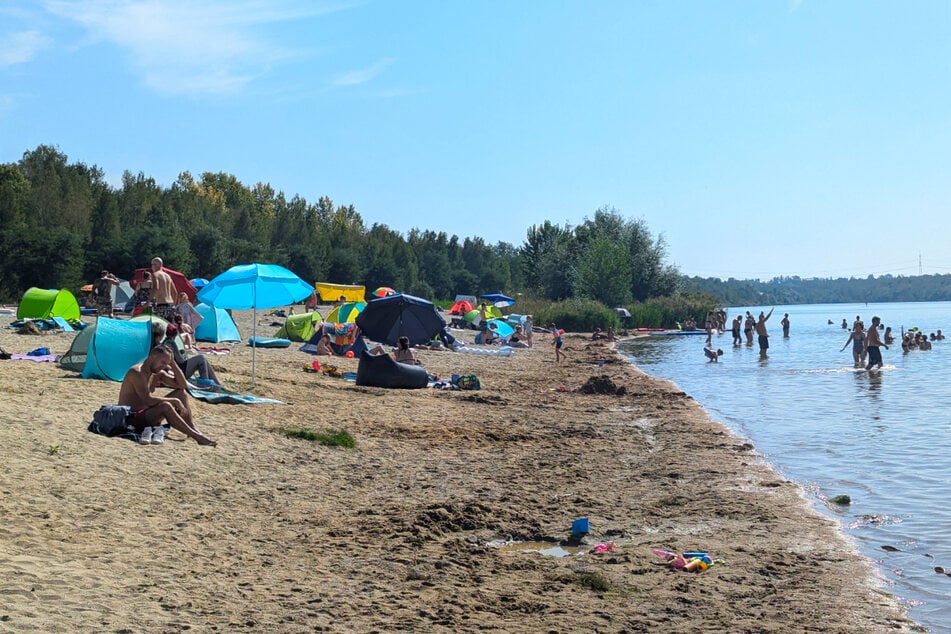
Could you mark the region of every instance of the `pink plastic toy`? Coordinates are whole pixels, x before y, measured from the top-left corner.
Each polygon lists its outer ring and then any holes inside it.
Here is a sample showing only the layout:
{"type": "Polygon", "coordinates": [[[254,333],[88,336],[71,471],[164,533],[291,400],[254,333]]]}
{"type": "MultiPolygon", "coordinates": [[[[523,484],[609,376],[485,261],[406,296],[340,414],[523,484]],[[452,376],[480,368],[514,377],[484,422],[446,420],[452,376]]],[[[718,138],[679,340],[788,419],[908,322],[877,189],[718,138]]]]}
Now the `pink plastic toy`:
{"type": "Polygon", "coordinates": [[[713,560],[707,552],[696,551],[681,553],[677,553],[661,549],[651,549],[654,555],[664,558],[666,562],[670,567],[690,572],[702,572],[706,570],[715,563],[722,562],[722,560],[713,560]]]}

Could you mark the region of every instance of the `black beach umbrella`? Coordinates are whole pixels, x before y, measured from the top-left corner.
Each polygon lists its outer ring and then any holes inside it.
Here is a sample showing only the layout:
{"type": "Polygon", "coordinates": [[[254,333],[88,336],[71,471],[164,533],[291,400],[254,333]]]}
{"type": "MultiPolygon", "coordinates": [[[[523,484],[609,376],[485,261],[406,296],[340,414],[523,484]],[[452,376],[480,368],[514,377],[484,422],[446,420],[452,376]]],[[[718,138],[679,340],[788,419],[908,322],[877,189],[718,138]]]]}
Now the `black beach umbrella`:
{"type": "Polygon", "coordinates": [[[356,320],[356,324],[369,339],[390,345],[396,345],[400,336],[407,336],[411,345],[426,343],[442,332],[447,324],[431,302],[414,296],[403,294],[397,294],[369,301],[356,320]]]}

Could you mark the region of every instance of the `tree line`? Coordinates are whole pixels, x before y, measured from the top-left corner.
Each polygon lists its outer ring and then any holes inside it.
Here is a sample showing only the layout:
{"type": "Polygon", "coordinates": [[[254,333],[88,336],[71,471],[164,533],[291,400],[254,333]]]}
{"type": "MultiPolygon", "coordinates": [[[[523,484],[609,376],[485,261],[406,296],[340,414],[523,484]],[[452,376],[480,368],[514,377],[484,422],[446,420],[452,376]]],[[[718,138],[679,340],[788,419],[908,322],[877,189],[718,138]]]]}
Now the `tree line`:
{"type": "Polygon", "coordinates": [[[795,276],[776,277],[768,281],[690,277],[681,279],[681,287],[684,292],[693,292],[714,297],[724,306],[794,305],[800,304],[937,301],[951,301],[951,274],[913,276],[871,275],[864,278],[802,278],[795,276]]]}
{"type": "Polygon", "coordinates": [[[666,260],[664,239],[653,236],[643,220],[626,219],[614,208],[602,208],[576,227],[545,222],[527,229],[524,244],[487,243],[480,237],[463,237],[415,227],[405,235],[377,222],[368,227],[354,205],[336,205],[327,195],[312,203],[297,194],[290,198],[262,182],[249,187],[227,173],[180,174],[174,183],[163,187],[146,174],[125,172],[118,188],[108,184],[101,168],[71,161],[57,148],[42,144],[15,163],[0,164],[0,301],[17,301],[28,287],[79,289],[106,268],[124,278],[156,256],[162,257],[167,266],[193,276],[210,278],[237,263],[266,262],[283,265],[307,281],[365,284],[369,290],[384,285],[429,299],[450,299],[457,294],[480,294],[500,291],[551,300],[586,298],[614,307],[676,293],[681,276],[666,260]]]}

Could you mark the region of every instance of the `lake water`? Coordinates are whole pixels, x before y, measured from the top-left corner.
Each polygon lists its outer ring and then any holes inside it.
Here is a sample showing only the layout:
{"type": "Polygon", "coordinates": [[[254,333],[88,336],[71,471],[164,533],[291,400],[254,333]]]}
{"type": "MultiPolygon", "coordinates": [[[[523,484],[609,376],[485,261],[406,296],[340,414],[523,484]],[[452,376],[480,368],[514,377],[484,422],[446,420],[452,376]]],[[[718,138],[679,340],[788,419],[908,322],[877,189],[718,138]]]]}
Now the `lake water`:
{"type": "MultiPolygon", "coordinates": [[[[892,592],[904,600],[910,618],[935,631],[951,631],[951,576],[934,572],[937,565],[951,571],[951,427],[948,380],[951,375],[951,340],[936,341],[932,350],[902,353],[899,330],[916,327],[927,333],[951,330],[951,302],[915,303],[778,306],[767,323],[770,335],[769,359],[760,360],[757,345],[733,348],[730,330],[714,338],[713,345],[725,351],[718,363],[708,363],[703,354],[704,336],[652,336],[622,344],[621,348],[647,373],[672,380],[719,421],[750,441],[774,468],[812,493],[819,510],[835,516],[863,553],[877,563],[892,592]],[[853,369],[851,346],[840,352],[850,333],[840,327],[844,318],[850,327],[858,314],[868,327],[874,314],[895,332],[896,344],[883,351],[885,366],[880,372],[853,369]],[[825,501],[837,495],[850,495],[852,506],[839,508],[825,501]],[[787,311],[791,322],[790,338],[783,339],[780,321],[787,311]]],[[[749,309],[756,316],[763,307],[730,308],[728,321],[749,309]]]]}

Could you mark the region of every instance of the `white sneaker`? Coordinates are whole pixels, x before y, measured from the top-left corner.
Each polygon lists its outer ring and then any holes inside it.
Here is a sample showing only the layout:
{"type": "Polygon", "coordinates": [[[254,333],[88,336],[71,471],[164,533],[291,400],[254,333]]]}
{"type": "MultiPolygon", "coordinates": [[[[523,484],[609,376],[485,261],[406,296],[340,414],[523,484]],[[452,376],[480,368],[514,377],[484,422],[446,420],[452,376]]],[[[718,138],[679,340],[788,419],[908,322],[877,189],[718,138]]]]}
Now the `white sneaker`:
{"type": "Polygon", "coordinates": [[[150,441],[152,445],[156,445],[163,444],[165,441],[166,430],[164,426],[157,426],[152,428],[152,433],[150,441]]]}
{"type": "Polygon", "coordinates": [[[153,427],[145,427],[139,435],[139,443],[145,445],[150,444],[153,434],[153,427]]]}

